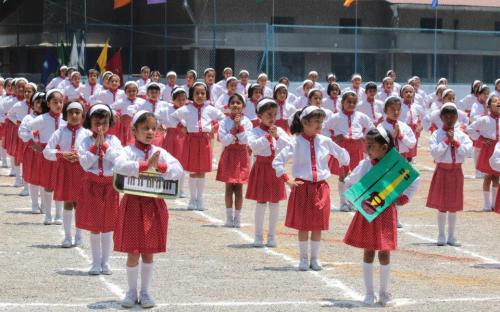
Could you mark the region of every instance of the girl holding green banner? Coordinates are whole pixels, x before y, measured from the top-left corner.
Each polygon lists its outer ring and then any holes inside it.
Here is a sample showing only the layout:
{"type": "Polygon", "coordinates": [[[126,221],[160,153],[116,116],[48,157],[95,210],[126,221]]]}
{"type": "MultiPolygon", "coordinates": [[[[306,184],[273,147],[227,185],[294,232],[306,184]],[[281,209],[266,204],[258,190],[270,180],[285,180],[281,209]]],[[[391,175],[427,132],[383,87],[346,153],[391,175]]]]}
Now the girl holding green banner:
{"type": "MultiPolygon", "coordinates": [[[[408,203],[409,199],[414,192],[416,183],[412,183],[400,196],[374,219],[370,223],[358,210],[355,214],[344,238],[344,242],[351,246],[364,249],[363,266],[363,276],[366,289],[366,295],[364,301],[365,305],[373,305],[376,300],[373,287],[373,261],[377,250],[380,264],[380,282],[379,303],[385,306],[390,302],[391,296],[388,292],[388,288],[390,265],[390,251],[397,248],[397,213],[396,205],[404,205],[408,203]]],[[[360,163],[345,180],[347,190],[364,176],[395,147],[394,141],[392,135],[384,128],[380,126],[378,128],[370,130],[366,136],[366,149],[369,159],[362,160],[360,163]]]]}

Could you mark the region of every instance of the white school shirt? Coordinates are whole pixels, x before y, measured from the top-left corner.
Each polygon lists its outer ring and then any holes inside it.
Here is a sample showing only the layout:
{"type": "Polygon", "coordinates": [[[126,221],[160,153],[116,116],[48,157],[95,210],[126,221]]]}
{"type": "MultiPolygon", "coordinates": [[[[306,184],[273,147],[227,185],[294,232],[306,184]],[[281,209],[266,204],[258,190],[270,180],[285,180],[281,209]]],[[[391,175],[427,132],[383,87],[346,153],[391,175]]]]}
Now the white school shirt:
{"type": "Polygon", "coordinates": [[[175,84],[172,86],[168,84],[166,84],[161,94],[161,98],[163,101],[170,102],[172,101],[172,97],[171,93],[173,89],[177,87],[177,85],[175,84]]]}
{"type": "Polygon", "coordinates": [[[92,101],[94,96],[102,92],[102,87],[101,85],[97,83],[94,85],[93,86],[87,83],[81,88],[81,92],[83,93],[83,97],[86,102],[90,104],[94,104],[92,101]]]}
{"type": "MultiPolygon", "coordinates": [[[[167,103],[167,105],[163,105],[159,107],[156,108],[158,109],[155,114],[160,124],[164,126],[166,128],[175,128],[179,125],[179,121],[171,117],[171,114],[175,112],[177,110],[173,104],[171,103],[167,103]]],[[[184,126],[185,126],[184,122],[186,121],[182,120],[181,119],[180,123],[184,126]]]]}
{"type": "Polygon", "coordinates": [[[11,96],[5,100],[2,105],[4,116],[4,122],[7,118],[15,123],[16,121],[9,118],[8,117],[9,112],[14,105],[19,101],[16,96],[11,96]]]}
{"type": "Polygon", "coordinates": [[[347,87],[342,90],[342,94],[343,94],[348,91],[351,91],[357,94],[358,100],[359,101],[366,97],[365,89],[364,88],[360,86],[358,89],[354,89],[351,84],[351,86],[347,87]]]}
{"type": "Polygon", "coordinates": [[[138,102],[136,105],[137,111],[141,110],[145,110],[149,112],[154,113],[157,111],[157,107],[165,105],[167,105],[167,102],[161,101],[157,101],[147,100],[143,102],[138,102]]]}
{"type": "Polygon", "coordinates": [[[334,113],[335,113],[339,112],[342,108],[341,102],[341,98],[339,95],[335,100],[329,96],[323,100],[323,106],[327,109],[328,109],[334,113]]]}
{"type": "Polygon", "coordinates": [[[384,103],[381,101],[376,99],[375,98],[373,102],[369,102],[367,98],[364,99],[364,100],[357,102],[360,103],[356,106],[356,110],[366,115],[371,119],[374,124],[379,122],[380,120],[384,115],[384,103]]]}
{"type": "MultiPolygon", "coordinates": [[[[371,159],[363,159],[358,165],[344,180],[345,185],[345,189],[349,189],[353,185],[355,184],[372,169],[373,165],[371,159]]],[[[418,178],[401,194],[406,195],[410,200],[416,192],[420,181],[420,177],[416,177],[418,178]]]]}
{"type": "Polygon", "coordinates": [[[211,132],[212,128],[212,121],[218,121],[223,120],[225,116],[220,110],[212,106],[205,102],[201,108],[196,107],[194,103],[190,102],[188,104],[178,109],[170,115],[175,121],[180,122],[186,125],[187,131],[190,133],[207,132],[211,132]]]}
{"type": "Polygon", "coordinates": [[[8,114],[8,118],[15,123],[17,122],[21,122],[26,115],[31,111],[30,107],[27,104],[25,100],[23,100],[15,103],[9,111],[8,114]]]}
{"type": "Polygon", "coordinates": [[[91,132],[80,136],[80,137],[77,143],[77,150],[81,167],[84,171],[98,175],[108,176],[109,177],[113,175],[113,167],[117,158],[124,153],[124,151],[120,141],[116,136],[108,134],[105,135],[104,144],[98,149],[95,145],[95,141],[96,141],[91,132]],[[104,151],[102,159],[102,163],[99,159],[99,149],[104,151]]]}
{"type": "Polygon", "coordinates": [[[257,112],[256,114],[256,109],[258,102],[258,101],[255,103],[249,98],[246,99],[246,104],[243,110],[243,114],[249,119],[252,121],[258,119],[257,112]]]}
{"type": "Polygon", "coordinates": [[[51,161],[57,161],[57,152],[70,152],[74,150],[76,151],[77,146],[77,142],[87,135],[92,134],[89,130],[82,127],[78,128],[74,133],[65,125],[54,132],[50,138],[46,146],[43,151],[44,158],[51,161]]]}
{"type": "Polygon", "coordinates": [[[21,139],[24,143],[26,143],[32,140],[35,141],[35,137],[33,132],[30,127],[28,127],[29,123],[37,117],[37,115],[33,114],[33,112],[28,115],[25,116],[21,122],[21,124],[19,127],[18,134],[21,139]]]}
{"type": "Polygon", "coordinates": [[[488,111],[486,102],[485,104],[480,103],[479,100],[476,99],[471,108],[470,118],[471,122],[472,122],[480,118],[480,117],[488,115],[488,111]]]}
{"type": "Polygon", "coordinates": [[[287,179],[285,166],[290,158],[293,158],[292,173],[293,177],[312,182],[317,182],[325,180],[331,175],[328,163],[331,154],[339,161],[340,166],[348,166],[350,159],[348,152],[336,144],[328,137],[319,134],[314,136],[310,141],[301,134],[296,136],[295,141],[291,144],[286,146],[273,160],[272,165],[276,172],[276,176],[287,179]]]}
{"type": "Polygon", "coordinates": [[[477,140],[481,136],[493,140],[500,140],[500,121],[498,118],[494,118],[490,113],[489,115],[480,117],[470,124],[468,128],[467,127],[467,132],[473,140],[477,140]]]}
{"type": "Polygon", "coordinates": [[[420,114],[416,107],[417,106],[413,103],[409,105],[405,103],[402,100],[401,105],[401,112],[399,118],[399,120],[407,124],[408,125],[414,125],[418,123],[420,114]]]}
{"type": "Polygon", "coordinates": [[[215,101],[214,106],[218,109],[225,114],[229,114],[230,110],[228,105],[230,96],[226,93],[224,94],[223,94],[215,101]]]}
{"type": "Polygon", "coordinates": [[[162,148],[154,145],[150,145],[150,149],[147,153],[148,155],[142,150],[133,145],[129,145],[124,148],[124,152],[118,157],[116,159],[114,167],[114,172],[127,176],[138,177],[140,171],[141,163],[147,161],[152,155],[158,151],[160,151],[159,162],[158,160],[159,165],[166,166],[166,171],[161,174],[162,178],[168,180],[179,180],[183,174],[183,169],[178,160],[165,150],[162,148]]]}
{"type": "Polygon", "coordinates": [[[49,91],[49,90],[57,88],[60,83],[65,80],[65,77],[58,76],[58,77],[53,78],[46,87],[46,90],[49,91]]]}
{"type": "Polygon", "coordinates": [[[496,90],[493,92],[494,95],[500,97],[500,91],[496,90]]]}
{"type": "MultiPolygon", "coordinates": [[[[299,85],[296,89],[295,91],[296,91],[297,96],[303,95],[304,93],[303,85],[299,85]]],[[[313,87],[314,89],[318,89],[323,92],[325,91],[325,89],[319,82],[315,82],[313,87]]]]}
{"type": "Polygon", "coordinates": [[[468,94],[457,103],[457,107],[462,110],[466,112],[470,112],[472,108],[472,105],[477,101],[477,97],[473,94],[468,94]]]}
{"type": "Polygon", "coordinates": [[[227,92],[227,83],[225,79],[223,79],[219,81],[215,84],[217,85],[224,91],[222,92],[227,92]]]}
{"type": "Polygon", "coordinates": [[[100,101],[111,106],[116,102],[122,99],[126,96],[123,90],[119,89],[113,94],[110,90],[104,90],[95,97],[94,102],[100,101]]]}
{"type": "Polygon", "coordinates": [[[437,100],[437,98],[434,102],[433,100],[432,103],[430,105],[430,110],[433,111],[438,110],[438,112],[441,108],[441,107],[443,104],[441,100],[437,100]]]}
{"type": "Polygon", "coordinates": [[[152,80],[148,78],[147,80],[143,80],[142,77],[136,81],[137,85],[138,85],[138,89],[142,87],[144,87],[148,85],[151,81],[152,80]]]}
{"type": "Polygon", "coordinates": [[[296,110],[300,110],[304,108],[309,105],[309,101],[308,97],[302,94],[302,95],[299,96],[293,104],[294,105],[296,110]]]}
{"type": "Polygon", "coordinates": [[[188,84],[185,84],[181,86],[185,91],[187,96],[188,94],[189,96],[189,91],[190,87],[188,86],[186,85],[188,84]]]}
{"type": "Polygon", "coordinates": [[[57,89],[61,90],[63,92],[66,87],[71,84],[71,82],[69,78],[67,78],[63,80],[57,85],[57,89]]]}
{"type": "Polygon", "coordinates": [[[376,94],[375,98],[383,103],[385,103],[385,100],[389,97],[394,96],[399,97],[399,93],[394,92],[392,91],[388,93],[384,91],[386,90],[381,90],[376,94]]]}
{"type": "Polygon", "coordinates": [[[210,96],[210,100],[213,106],[214,105],[220,97],[227,92],[226,90],[219,85],[217,84],[213,84],[209,86],[208,85],[210,96]]]}
{"type": "Polygon", "coordinates": [[[432,134],[429,143],[429,148],[433,158],[436,163],[442,163],[451,164],[458,163],[460,164],[464,162],[465,158],[471,156],[473,149],[472,142],[468,136],[461,131],[454,131],[454,142],[449,142],[446,131],[440,128],[432,134]]]}
{"type": "Polygon", "coordinates": [[[223,147],[228,146],[232,144],[237,144],[248,145],[248,133],[252,130],[253,126],[251,122],[248,118],[243,115],[240,122],[240,127],[237,131],[239,132],[233,132],[234,120],[230,116],[226,116],[220,123],[218,132],[218,136],[223,147]]]}
{"type": "MultiPolygon", "coordinates": [[[[436,129],[439,129],[443,127],[443,123],[440,116],[440,111],[434,111],[429,114],[430,118],[429,122],[425,127],[428,132],[433,125],[436,129]]],[[[469,123],[469,118],[468,118],[466,113],[459,109],[457,110],[458,114],[458,119],[456,123],[455,122],[455,126],[456,130],[458,128],[467,127],[469,123]]]]}
{"type": "Polygon", "coordinates": [[[374,124],[368,116],[358,111],[354,111],[350,116],[346,114],[342,111],[340,111],[331,118],[327,123],[327,129],[333,131],[333,136],[342,135],[344,138],[349,139],[358,140],[364,138],[367,132],[373,128],[374,128],[374,124]]]}
{"type": "Polygon", "coordinates": [[[237,87],[237,92],[246,97],[248,96],[248,90],[251,84],[249,83],[248,83],[245,85],[244,85],[240,82],[238,82],[237,87]]]}
{"type": "Polygon", "coordinates": [[[123,115],[127,115],[131,117],[133,117],[135,113],[138,109],[137,110],[137,106],[145,102],[145,100],[141,98],[136,97],[133,101],[126,97],[125,97],[114,103],[111,107],[113,111],[120,111],[122,116],[123,115]]]}
{"type": "Polygon", "coordinates": [[[288,120],[286,121],[293,120],[294,115],[297,110],[294,105],[293,105],[287,101],[285,101],[282,105],[276,101],[278,105],[277,113],[276,116],[276,120],[288,120]]]}
{"type": "MultiPolygon", "coordinates": [[[[416,138],[413,132],[409,126],[405,123],[399,120],[397,121],[400,131],[400,135],[402,135],[402,138],[395,138],[395,144],[399,153],[406,153],[416,145],[416,138]]],[[[381,124],[382,127],[392,134],[394,131],[394,127],[392,123],[388,122],[386,118],[381,124]]]]}
{"type": "Polygon", "coordinates": [[[496,171],[500,171],[500,142],[499,142],[495,145],[495,149],[489,161],[491,167],[496,171]]]}
{"type": "Polygon", "coordinates": [[[85,85],[80,84],[76,87],[71,83],[69,83],[63,90],[63,94],[66,102],[80,101],[80,98],[84,98],[83,93],[83,86],[85,85]]]}
{"type": "Polygon", "coordinates": [[[54,132],[58,129],[66,125],[66,121],[62,120],[62,114],[56,119],[49,114],[51,113],[46,113],[41,115],[40,115],[33,119],[27,126],[27,131],[38,131],[40,139],[40,143],[45,144],[47,143],[54,132]]]}
{"type": "Polygon", "coordinates": [[[257,127],[252,129],[249,133],[248,144],[252,151],[253,155],[257,156],[270,157],[270,156],[275,157],[284,148],[292,143],[291,139],[285,131],[281,128],[277,126],[277,131],[278,137],[277,139],[270,136],[269,132],[260,127],[257,127]]]}
{"type": "Polygon", "coordinates": [[[263,91],[263,97],[268,97],[273,98],[273,90],[270,88],[266,86],[263,91]]]}

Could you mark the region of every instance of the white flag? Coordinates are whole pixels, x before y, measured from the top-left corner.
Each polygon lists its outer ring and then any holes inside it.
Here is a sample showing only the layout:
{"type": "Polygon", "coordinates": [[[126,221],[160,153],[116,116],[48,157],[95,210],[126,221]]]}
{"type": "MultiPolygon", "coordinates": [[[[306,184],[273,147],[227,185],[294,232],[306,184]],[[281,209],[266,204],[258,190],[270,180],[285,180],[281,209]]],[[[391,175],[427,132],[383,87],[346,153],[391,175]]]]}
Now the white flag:
{"type": "Polygon", "coordinates": [[[85,69],[85,41],[83,37],[82,38],[80,49],[80,52],[78,61],[78,65],[83,72],[85,69]]]}
{"type": "Polygon", "coordinates": [[[78,58],[78,54],[76,37],[74,34],[73,40],[72,49],[71,51],[69,64],[72,68],[73,67],[77,68],[79,60],[78,58]]]}

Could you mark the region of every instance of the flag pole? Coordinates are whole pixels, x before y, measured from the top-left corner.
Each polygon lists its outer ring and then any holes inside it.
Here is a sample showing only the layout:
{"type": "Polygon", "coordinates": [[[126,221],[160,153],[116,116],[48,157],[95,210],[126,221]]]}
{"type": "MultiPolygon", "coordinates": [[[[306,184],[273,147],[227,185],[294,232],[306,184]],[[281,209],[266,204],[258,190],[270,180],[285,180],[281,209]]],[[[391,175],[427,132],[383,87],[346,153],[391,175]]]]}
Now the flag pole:
{"type": "Polygon", "coordinates": [[[357,73],[358,73],[358,1],[356,0],[355,3],[355,56],[354,72],[357,73]]]}
{"type": "Polygon", "coordinates": [[[433,9],[435,9],[435,21],[434,34],[433,53],[433,58],[434,62],[433,71],[433,78],[435,84],[437,82],[436,78],[437,80],[437,32],[438,10],[438,6],[437,6],[433,9]]]}
{"type": "Polygon", "coordinates": [[[128,72],[129,70],[129,75],[132,75],[132,71],[133,53],[133,3],[135,2],[131,1],[130,6],[130,39],[129,58],[129,65],[128,72]]]}

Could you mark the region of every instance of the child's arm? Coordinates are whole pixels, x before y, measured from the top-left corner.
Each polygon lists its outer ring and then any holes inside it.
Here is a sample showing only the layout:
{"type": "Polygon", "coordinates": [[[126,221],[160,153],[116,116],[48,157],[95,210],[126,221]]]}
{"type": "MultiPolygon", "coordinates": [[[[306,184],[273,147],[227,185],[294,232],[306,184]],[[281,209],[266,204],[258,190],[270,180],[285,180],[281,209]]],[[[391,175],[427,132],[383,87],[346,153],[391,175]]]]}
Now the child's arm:
{"type": "Polygon", "coordinates": [[[361,116],[360,121],[361,125],[363,128],[363,133],[366,137],[366,135],[369,131],[375,127],[370,117],[362,113],[360,113],[361,116]]]}
{"type": "Polygon", "coordinates": [[[23,120],[19,128],[18,133],[19,137],[21,138],[24,143],[29,142],[29,141],[34,139],[33,133],[30,127],[29,126],[29,121],[31,121],[32,120],[30,116],[26,116],[23,120]]]}
{"type": "Polygon", "coordinates": [[[220,121],[224,119],[225,117],[224,113],[220,110],[214,107],[210,106],[206,107],[207,111],[208,109],[208,114],[211,120],[216,121],[220,121]]]}
{"type": "Polygon", "coordinates": [[[429,148],[432,156],[435,161],[439,161],[447,152],[450,146],[449,142],[446,140],[446,136],[443,140],[438,140],[438,131],[435,131],[431,136],[429,140],[429,148]]]}
{"type": "Polygon", "coordinates": [[[285,166],[291,156],[292,157],[294,153],[295,147],[294,145],[290,144],[281,150],[276,156],[272,163],[272,167],[275,169],[277,177],[282,179],[286,183],[289,179],[288,175],[286,174],[286,170],[285,166]]]}
{"type": "Polygon", "coordinates": [[[228,127],[228,123],[230,123],[230,119],[226,118],[220,123],[218,131],[218,135],[221,143],[224,147],[230,145],[234,143],[236,139],[236,135],[241,131],[243,131],[243,127],[241,125],[238,129],[234,129],[234,127],[233,127],[229,129],[225,129],[228,127]]]}
{"type": "Polygon", "coordinates": [[[331,140],[329,139],[330,140],[325,140],[327,148],[328,148],[329,154],[335,157],[338,161],[340,166],[343,167],[348,166],[350,162],[350,157],[348,153],[345,149],[341,147],[331,140]]]}
{"type": "Polygon", "coordinates": [[[500,171],[500,142],[496,144],[494,152],[491,157],[489,161],[492,168],[497,171],[500,171]]]}
{"type": "Polygon", "coordinates": [[[357,182],[368,172],[369,168],[370,161],[365,159],[360,162],[356,168],[354,168],[352,172],[350,172],[348,176],[344,179],[345,187],[346,191],[348,189],[357,182]]]}
{"type": "Polygon", "coordinates": [[[77,147],[78,156],[80,164],[83,169],[87,171],[98,161],[99,157],[96,146],[91,138],[91,134],[89,134],[80,141],[77,147]]]}
{"type": "Polygon", "coordinates": [[[406,146],[409,149],[413,148],[416,144],[416,138],[413,132],[410,127],[405,125],[406,126],[400,127],[400,134],[398,139],[400,140],[402,144],[406,146]]]}
{"type": "Polygon", "coordinates": [[[249,134],[252,128],[253,127],[251,122],[246,118],[243,116],[242,115],[240,124],[241,126],[243,131],[238,132],[236,135],[241,145],[242,144],[248,145],[248,140],[249,134]]]}
{"type": "Polygon", "coordinates": [[[104,154],[103,158],[108,161],[113,162],[120,156],[124,154],[124,150],[119,139],[115,136],[111,136],[109,143],[105,142],[101,147],[101,148],[104,152],[104,154]]]}
{"type": "Polygon", "coordinates": [[[184,173],[183,168],[179,161],[166,151],[161,149],[160,157],[160,161],[156,170],[162,173],[162,178],[169,180],[179,180],[184,173]]]}
{"type": "Polygon", "coordinates": [[[456,146],[456,154],[464,157],[469,157],[473,152],[473,146],[472,142],[468,136],[462,133],[459,135],[457,134],[458,130],[455,133],[456,140],[460,143],[458,144],[460,145],[456,146]]]}
{"type": "Polygon", "coordinates": [[[59,147],[59,143],[61,136],[61,131],[62,130],[58,129],[52,135],[43,151],[44,158],[51,161],[55,161],[58,159],[63,157],[63,153],[60,151],[59,147]]]}
{"type": "MultiPolygon", "coordinates": [[[[472,122],[467,128],[467,132],[472,139],[475,140],[479,139],[480,135],[481,137],[482,124],[483,118],[479,118],[472,122]]],[[[472,116],[471,119],[473,119],[472,116]]]]}

